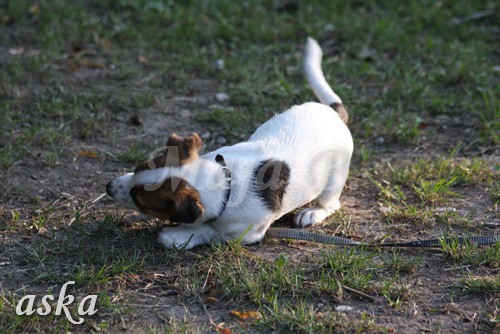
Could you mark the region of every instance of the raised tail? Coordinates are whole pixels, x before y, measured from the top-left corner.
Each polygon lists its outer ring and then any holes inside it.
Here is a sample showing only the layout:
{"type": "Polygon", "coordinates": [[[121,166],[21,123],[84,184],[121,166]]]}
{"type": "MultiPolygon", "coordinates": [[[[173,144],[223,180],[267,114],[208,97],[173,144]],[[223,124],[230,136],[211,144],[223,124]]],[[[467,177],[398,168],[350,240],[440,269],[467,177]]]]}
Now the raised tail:
{"type": "Polygon", "coordinates": [[[346,109],[338,95],[335,94],[330,86],[327,82],[321,69],[322,51],[319,45],[315,39],[308,37],[306,46],[304,64],[305,75],[310,87],[321,103],[325,104],[333,108],[339,115],[346,125],[348,121],[348,114],[346,109]]]}

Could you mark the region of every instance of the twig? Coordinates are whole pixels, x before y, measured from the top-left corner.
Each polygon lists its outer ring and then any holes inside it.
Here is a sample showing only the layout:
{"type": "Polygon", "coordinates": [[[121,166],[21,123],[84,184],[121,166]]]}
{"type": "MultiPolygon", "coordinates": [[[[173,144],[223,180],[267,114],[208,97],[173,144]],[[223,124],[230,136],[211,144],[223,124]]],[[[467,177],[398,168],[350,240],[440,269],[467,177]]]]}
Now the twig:
{"type": "Polygon", "coordinates": [[[155,304],[157,305],[147,304],[142,304],[130,303],[126,303],[125,306],[143,307],[147,307],[152,308],[152,307],[161,308],[174,308],[174,306],[161,305],[155,304]]]}
{"type": "Polygon", "coordinates": [[[495,15],[495,13],[493,9],[487,9],[485,10],[476,12],[466,17],[461,19],[457,18],[451,20],[451,26],[456,26],[464,23],[469,21],[478,20],[487,17],[495,15]]]}
{"type": "Polygon", "coordinates": [[[376,297],[369,295],[363,292],[359,291],[347,286],[343,285],[341,285],[342,288],[361,297],[362,297],[371,301],[374,302],[376,301],[376,297]]]}
{"type": "Polygon", "coordinates": [[[216,325],[209,313],[203,301],[199,295],[198,298],[199,299],[202,306],[211,325],[215,326],[216,327],[217,327],[217,323],[216,325]]]}
{"type": "Polygon", "coordinates": [[[444,269],[444,271],[450,271],[460,269],[467,268],[471,266],[472,265],[466,265],[462,266],[456,267],[444,269]]]}
{"type": "Polygon", "coordinates": [[[149,298],[157,299],[158,297],[154,295],[143,293],[135,291],[135,292],[132,293],[143,296],[149,298]]]}
{"type": "Polygon", "coordinates": [[[13,306],[12,303],[9,302],[5,297],[6,296],[2,296],[2,298],[6,303],[12,307],[13,306]]]}
{"type": "Polygon", "coordinates": [[[98,197],[92,201],[92,204],[94,204],[98,201],[105,196],[106,196],[106,193],[101,194],[99,197],[98,197]]]}
{"type": "Polygon", "coordinates": [[[206,278],[203,285],[201,289],[203,291],[205,288],[207,284],[209,278],[210,272],[213,266],[212,264],[208,270],[206,278]]]}
{"type": "Polygon", "coordinates": [[[153,72],[140,79],[135,82],[136,84],[136,85],[140,86],[144,85],[148,83],[159,75],[157,74],[159,73],[153,72]]]}

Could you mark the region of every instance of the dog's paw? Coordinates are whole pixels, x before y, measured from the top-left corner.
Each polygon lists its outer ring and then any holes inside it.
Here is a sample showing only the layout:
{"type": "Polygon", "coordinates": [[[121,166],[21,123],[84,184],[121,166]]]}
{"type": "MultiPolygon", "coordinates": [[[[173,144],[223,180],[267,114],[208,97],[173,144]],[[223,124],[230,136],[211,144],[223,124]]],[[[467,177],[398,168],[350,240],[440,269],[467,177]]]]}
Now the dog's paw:
{"type": "Polygon", "coordinates": [[[158,240],[161,243],[168,249],[190,249],[198,244],[195,239],[195,235],[193,231],[176,231],[176,228],[164,228],[160,234],[158,240]]]}
{"type": "Polygon", "coordinates": [[[312,226],[321,222],[327,217],[329,216],[330,212],[322,208],[313,207],[307,208],[300,211],[295,215],[294,220],[294,224],[299,227],[303,227],[312,226]]]}

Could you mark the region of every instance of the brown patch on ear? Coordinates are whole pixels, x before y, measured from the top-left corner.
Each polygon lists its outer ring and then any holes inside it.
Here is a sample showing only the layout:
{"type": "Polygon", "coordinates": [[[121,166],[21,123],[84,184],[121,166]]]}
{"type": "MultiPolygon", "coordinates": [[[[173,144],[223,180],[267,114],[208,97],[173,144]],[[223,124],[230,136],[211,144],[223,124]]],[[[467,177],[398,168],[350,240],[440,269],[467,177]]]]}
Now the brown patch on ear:
{"type": "Polygon", "coordinates": [[[202,141],[198,134],[194,133],[191,134],[186,137],[182,137],[174,133],[168,139],[166,144],[167,148],[164,154],[161,156],[154,158],[152,162],[147,161],[138,166],[135,171],[136,172],[144,170],[159,168],[169,166],[180,166],[194,161],[199,158],[198,152],[202,145],[202,141]]]}
{"type": "Polygon", "coordinates": [[[205,211],[200,199],[199,193],[194,189],[190,188],[185,180],[168,178],[158,189],[151,191],[146,191],[144,186],[135,186],[131,191],[132,198],[137,208],[142,212],[157,218],[174,222],[190,223],[194,223],[205,211]]]}
{"type": "Polygon", "coordinates": [[[198,151],[202,145],[202,141],[198,134],[192,133],[186,137],[182,137],[177,135],[178,134],[173,133],[167,141],[167,147],[172,146],[177,146],[178,148],[180,165],[184,164],[187,160],[196,160],[198,157],[198,151]]]}

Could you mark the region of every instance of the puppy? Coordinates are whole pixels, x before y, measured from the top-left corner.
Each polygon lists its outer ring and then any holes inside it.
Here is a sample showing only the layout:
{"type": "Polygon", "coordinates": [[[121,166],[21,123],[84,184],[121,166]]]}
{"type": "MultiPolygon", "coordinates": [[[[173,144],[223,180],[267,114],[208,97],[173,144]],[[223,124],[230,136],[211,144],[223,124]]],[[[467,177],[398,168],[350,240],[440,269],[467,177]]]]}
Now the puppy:
{"type": "Polygon", "coordinates": [[[341,206],[339,198],[347,178],[353,147],[352,137],[347,126],[347,113],[340,98],[334,93],[326,81],[321,68],[322,50],[314,39],[309,38],[306,46],[305,63],[305,75],[314,93],[322,103],[309,102],[292,108],[271,118],[257,129],[248,141],[226,147],[198,156],[203,143],[197,133],[182,137],[175,134],[171,135],[162,154],[138,166],[133,173],[128,173],[109,182],[106,188],[107,193],[120,204],[157,218],[180,223],[177,227],[163,228],[158,240],[168,248],[184,247],[189,249],[198,245],[237,239],[246,245],[260,241],[271,224],[285,214],[311,202],[312,206],[303,209],[296,213],[294,220],[295,226],[304,227],[320,223],[341,206]]]}

